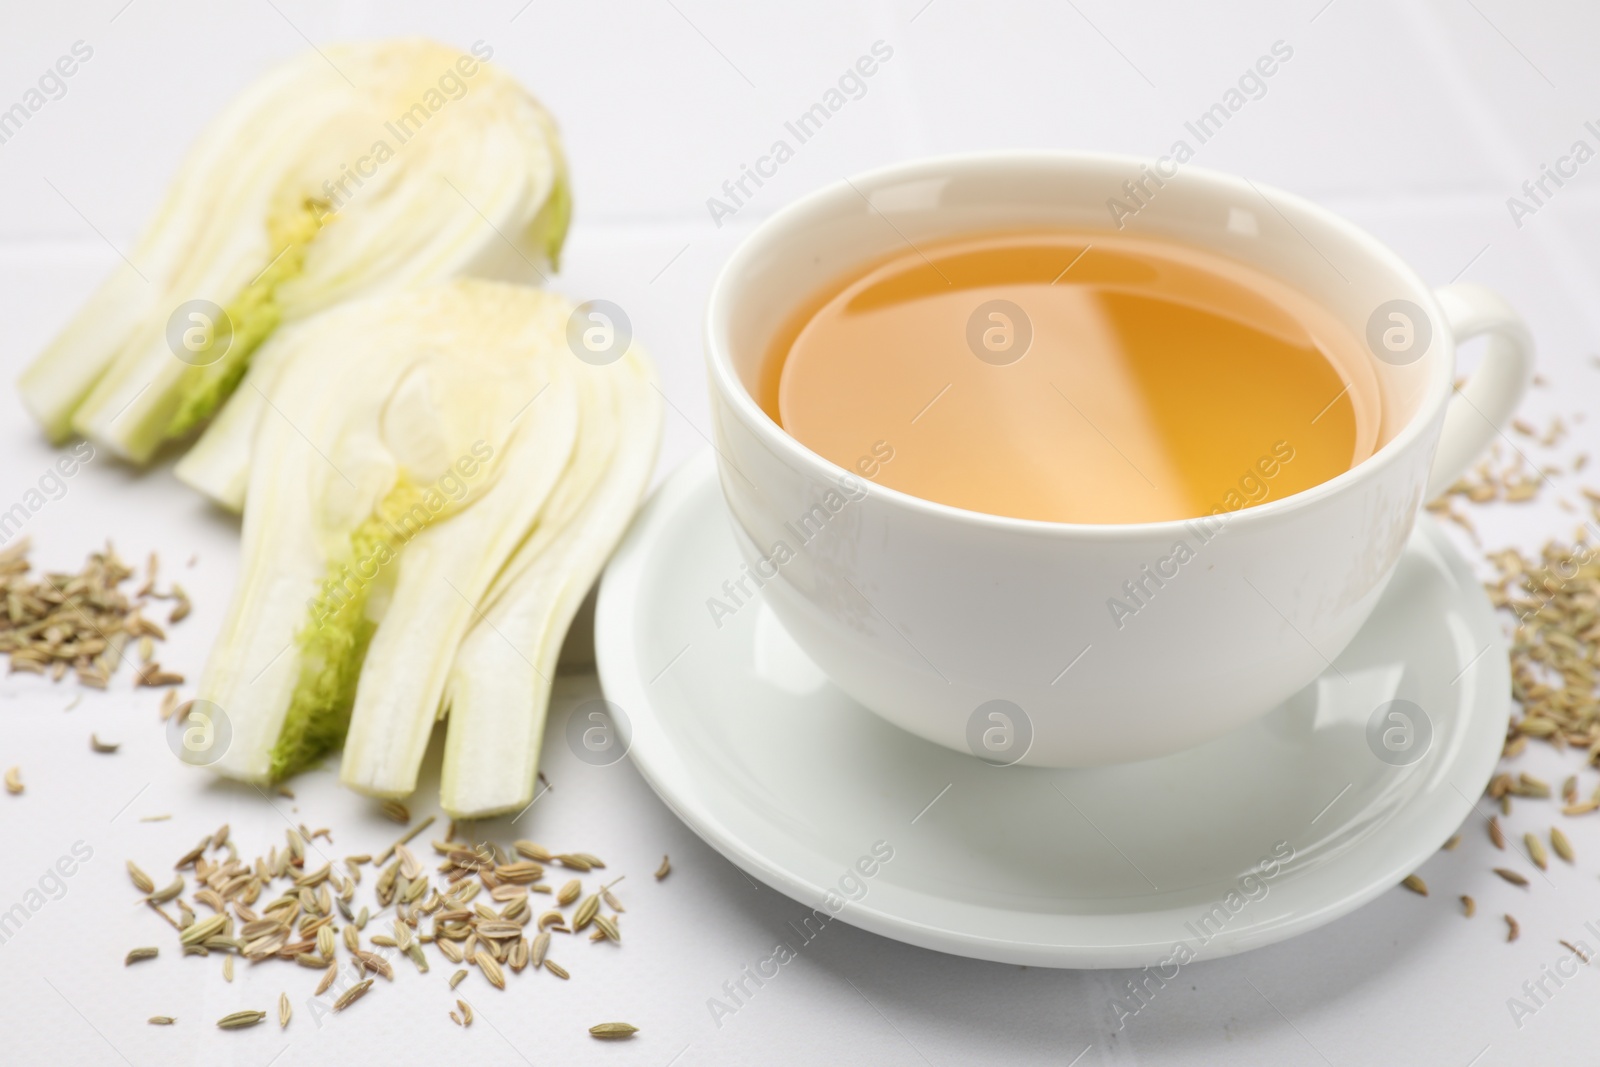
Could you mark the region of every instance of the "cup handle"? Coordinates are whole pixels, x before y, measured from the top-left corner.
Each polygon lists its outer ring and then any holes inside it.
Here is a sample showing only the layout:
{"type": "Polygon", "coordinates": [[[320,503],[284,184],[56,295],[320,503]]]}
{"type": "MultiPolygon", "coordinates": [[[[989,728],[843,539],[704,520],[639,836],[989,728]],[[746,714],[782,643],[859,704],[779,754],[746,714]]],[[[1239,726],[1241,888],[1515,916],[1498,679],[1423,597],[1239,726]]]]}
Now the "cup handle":
{"type": "Polygon", "coordinates": [[[1455,392],[1449,402],[1424,499],[1434,500],[1455,482],[1507,424],[1531,382],[1535,347],[1526,322],[1496,293],[1476,283],[1460,283],[1437,288],[1434,293],[1456,344],[1480,335],[1488,335],[1488,347],[1478,368],[1455,392]]]}

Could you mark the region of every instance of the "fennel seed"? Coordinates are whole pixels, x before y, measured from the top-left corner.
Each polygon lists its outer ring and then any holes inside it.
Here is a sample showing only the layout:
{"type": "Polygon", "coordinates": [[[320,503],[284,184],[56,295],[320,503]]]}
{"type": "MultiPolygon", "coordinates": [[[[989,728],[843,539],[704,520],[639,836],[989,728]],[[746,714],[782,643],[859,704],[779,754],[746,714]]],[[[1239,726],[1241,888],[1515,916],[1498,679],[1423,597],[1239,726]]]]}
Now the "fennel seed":
{"type": "Polygon", "coordinates": [[[668,855],[663,855],[662,862],[654,874],[654,878],[659,881],[665,878],[671,871],[670,861],[668,855]]]}
{"type": "Polygon", "coordinates": [[[154,892],[155,888],[154,884],[150,877],[132,861],[128,860],[125,865],[131,880],[140,893],[148,895],[154,892]]]}
{"type": "Polygon", "coordinates": [[[286,1028],[292,1016],[292,1006],[286,992],[281,992],[278,1003],[278,1017],[281,1030],[286,1028]]]}
{"type": "Polygon", "coordinates": [[[485,949],[479,949],[474,957],[474,959],[484,976],[495,988],[503,990],[505,986],[505,980],[504,973],[499,964],[491,954],[485,949]]]}
{"type": "Polygon", "coordinates": [[[530,943],[528,964],[537,969],[544,963],[551,941],[551,935],[547,932],[540,932],[530,943]]]}
{"type": "Polygon", "coordinates": [[[157,1015],[151,1017],[146,1021],[150,1025],[164,1026],[173,1025],[176,1021],[174,1017],[157,1015]]]}
{"type": "Polygon", "coordinates": [[[192,945],[202,943],[208,938],[223,931],[230,921],[226,915],[218,914],[202,920],[198,920],[186,928],[180,936],[180,942],[185,945],[192,945]]]}
{"type": "Polygon", "coordinates": [[[1504,915],[1504,919],[1508,927],[1506,941],[1511,942],[1516,941],[1520,934],[1520,927],[1516,919],[1508,913],[1504,915]]]}
{"type": "Polygon", "coordinates": [[[527,859],[542,863],[547,863],[553,860],[554,856],[543,846],[529,840],[518,840],[513,846],[516,851],[527,859]]]}
{"type": "Polygon", "coordinates": [[[1419,876],[1413,873],[1405,877],[1402,881],[1401,885],[1415,893],[1424,897],[1428,896],[1428,889],[1424,880],[1419,876]]]}
{"type": "Polygon", "coordinates": [[[1518,886],[1528,886],[1528,880],[1518,872],[1504,868],[1494,868],[1493,871],[1508,883],[1518,886]]]}
{"type": "Polygon", "coordinates": [[[596,1038],[613,1040],[631,1038],[635,1033],[639,1032],[639,1028],[624,1022],[609,1022],[596,1025],[589,1028],[589,1033],[596,1038]]]}
{"type": "Polygon", "coordinates": [[[186,680],[184,675],[173,672],[162,670],[160,663],[152,662],[140,666],[136,671],[135,680],[135,685],[139,687],[148,687],[155,688],[160,687],[182,685],[186,680]]]}
{"type": "Polygon", "coordinates": [[[1542,870],[1548,870],[1548,856],[1544,847],[1537,835],[1532,832],[1526,832],[1523,838],[1531,861],[1542,870]]]}
{"type": "Polygon", "coordinates": [[[341,1012],[365,995],[374,982],[369,978],[351,987],[338,997],[334,1003],[333,1008],[334,1012],[341,1012]]]}
{"type": "Polygon", "coordinates": [[[357,949],[352,954],[361,965],[364,971],[375,973],[389,980],[393,980],[393,969],[389,962],[381,956],[373,953],[357,949]]]}
{"type": "Polygon", "coordinates": [[[181,870],[194,864],[201,858],[210,845],[210,837],[206,836],[195,847],[181,857],[174,864],[174,870],[181,870]]]}
{"type": "Polygon", "coordinates": [[[169,625],[179,623],[190,614],[192,607],[190,600],[181,585],[174,583],[172,587],[172,595],[177,602],[173,610],[169,613],[168,620],[169,625]]]}
{"type": "Polygon", "coordinates": [[[125,958],[125,966],[144,960],[157,958],[160,950],[156,947],[139,947],[129,951],[125,958]]]}
{"type": "Polygon", "coordinates": [[[1462,904],[1465,917],[1470,918],[1475,915],[1475,899],[1469,895],[1462,895],[1460,898],[1462,904]]]}
{"type": "Polygon", "coordinates": [[[423,869],[420,861],[415,854],[403,845],[396,845],[395,850],[395,855],[400,861],[400,875],[409,881],[421,878],[423,869]]]}
{"type": "Polygon", "coordinates": [[[184,890],[184,880],[180,875],[169,885],[148,895],[147,902],[157,905],[167,903],[176,898],[184,890]]]}
{"type": "Polygon", "coordinates": [[[1570,842],[1564,833],[1557,827],[1552,826],[1550,832],[1551,845],[1560,858],[1570,864],[1575,863],[1575,853],[1570,842]]]}
{"type": "Polygon", "coordinates": [[[98,738],[97,734],[92,733],[90,740],[91,750],[96,753],[105,754],[114,754],[120,749],[120,743],[105,742],[98,738]]]}
{"type": "Polygon", "coordinates": [[[255,1026],[265,1019],[267,1015],[266,1011],[250,1010],[245,1010],[226,1015],[216,1023],[217,1027],[223,1029],[241,1029],[255,1026]]]}

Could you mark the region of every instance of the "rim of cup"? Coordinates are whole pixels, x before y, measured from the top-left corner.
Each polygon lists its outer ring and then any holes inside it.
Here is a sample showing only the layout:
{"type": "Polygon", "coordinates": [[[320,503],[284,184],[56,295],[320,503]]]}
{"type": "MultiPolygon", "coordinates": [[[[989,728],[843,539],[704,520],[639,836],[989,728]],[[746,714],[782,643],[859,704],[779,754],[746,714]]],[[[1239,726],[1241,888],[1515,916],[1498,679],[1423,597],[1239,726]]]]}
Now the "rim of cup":
{"type": "MultiPolygon", "coordinates": [[[[1062,151],[994,151],[948,154],[892,164],[828,184],[790,202],[759,223],[740,243],[716,275],[707,305],[704,337],[710,384],[762,441],[821,480],[853,479],[870,498],[949,522],[1022,534],[1123,538],[1133,534],[1178,533],[1203,515],[1141,523],[1073,523],[1013,517],[973,511],[933,501],[862,478],[822,457],[788,434],[754,399],[734,366],[728,329],[732,306],[751,271],[752,259],[817,216],[836,213],[837,205],[860,201],[874,188],[940,176],[959,168],[1012,168],[1113,167],[1130,174],[1155,163],[1152,158],[1114,153],[1062,151]]],[[[1454,339],[1432,288],[1394,251],[1356,224],[1300,196],[1214,169],[1185,165],[1182,171],[1186,184],[1205,184],[1219,196],[1262,197],[1282,213],[1284,208],[1337,230],[1368,257],[1404,282],[1434,325],[1434,344],[1424,358],[1430,362],[1427,385],[1410,420],[1374,453],[1330,479],[1290,495],[1227,513],[1230,523],[1264,523],[1335,494],[1397,461],[1437,418],[1453,390],[1454,339]]],[[[794,304],[811,295],[799,293],[794,304]]]]}

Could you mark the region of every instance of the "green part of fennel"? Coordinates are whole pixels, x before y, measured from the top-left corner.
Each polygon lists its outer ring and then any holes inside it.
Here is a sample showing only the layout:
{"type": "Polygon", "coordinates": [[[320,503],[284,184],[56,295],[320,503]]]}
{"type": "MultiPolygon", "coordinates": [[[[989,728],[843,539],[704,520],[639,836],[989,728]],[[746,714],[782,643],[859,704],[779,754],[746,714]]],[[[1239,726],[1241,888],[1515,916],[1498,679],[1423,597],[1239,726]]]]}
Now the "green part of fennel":
{"type": "Polygon", "coordinates": [[[561,253],[570,223],[572,207],[571,189],[563,164],[559,168],[549,196],[533,223],[539,235],[536,239],[544,252],[552,270],[559,270],[561,253]]]}
{"type": "Polygon", "coordinates": [[[440,516],[425,504],[429,491],[419,488],[402,477],[370,516],[351,534],[349,559],[331,566],[321,592],[311,606],[309,621],[296,637],[300,655],[300,673],[280,734],[271,755],[270,774],[276,782],[307,768],[344,742],[366,653],[378,625],[367,616],[367,605],[374,586],[385,579],[385,568],[396,560],[405,543],[440,516]]]}
{"type": "Polygon", "coordinates": [[[179,385],[179,403],[164,432],[165,439],[181,438],[210,417],[240,384],[255,351],[279,326],[283,314],[277,300],[278,287],[301,273],[309,245],[321,229],[327,214],[327,204],[308,198],[294,209],[276,214],[267,221],[270,246],[280,249],[268,266],[224,308],[224,318],[206,344],[195,352],[195,361],[202,364],[209,348],[224,347],[220,358],[187,371],[179,385]]]}

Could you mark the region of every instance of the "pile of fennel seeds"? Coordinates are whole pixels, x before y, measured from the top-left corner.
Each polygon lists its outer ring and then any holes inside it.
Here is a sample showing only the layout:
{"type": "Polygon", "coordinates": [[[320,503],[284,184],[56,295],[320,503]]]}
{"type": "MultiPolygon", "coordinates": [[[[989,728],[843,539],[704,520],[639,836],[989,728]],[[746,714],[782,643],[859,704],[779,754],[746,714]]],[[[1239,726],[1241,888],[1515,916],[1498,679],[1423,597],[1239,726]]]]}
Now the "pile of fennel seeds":
{"type": "MultiPolygon", "coordinates": [[[[163,886],[130,859],[127,871],[143,902],[171,926],[183,956],[222,956],[223,980],[232,982],[236,959],[253,966],[274,960],[321,972],[311,997],[328,996],[327,1011],[341,1012],[381,983],[394,982],[397,969],[430,973],[430,960],[453,966],[447,985],[453,993],[476,968],[481,982],[504,991],[510,976],[541,969],[562,980],[571,974],[556,958],[580,939],[620,947],[622,903],[612,889],[622,878],[598,882],[605,862],[587,852],[556,853],[533,841],[517,840],[509,851],[494,843],[456,841],[456,826],[430,845],[438,861],[426,861],[406,844],[435,821],[429,816],[375,858],[364,854],[329,860],[331,832],[302,825],[286,831],[285,843],[246,863],[225,824],[174,862],[172,881],[163,886]]],[[[265,1008],[246,1007],[215,1022],[223,1029],[247,1029],[268,1019],[265,1008]]],[[[457,1000],[448,1016],[462,1027],[472,1024],[473,1013],[465,1000],[457,1000]]],[[[159,956],[159,946],[139,946],[125,956],[126,966],[159,956]]],[[[282,993],[275,1013],[280,1027],[287,1027],[294,1012],[288,994],[282,993]]],[[[629,1037],[631,1025],[606,1023],[603,1038],[629,1037]]],[[[172,1025],[176,1016],[152,1016],[151,1025],[172,1025]]]]}
{"type": "Polygon", "coordinates": [[[0,614],[0,651],[9,656],[10,671],[46,675],[59,682],[71,670],[81,685],[105,690],[121,662],[128,661],[135,672],[135,685],[157,687],[183,684],[184,676],[165,670],[155,658],[155,642],[165,640],[164,626],[144,616],[154,601],[170,601],[165,623],[172,625],[189,615],[190,603],[181,585],[173,582],[164,593],[156,589],[160,566],[156,555],[150,555],[143,580],[131,593],[122,587],[137,575],[135,569],[122,561],[109,543],[103,551],[91,554],[79,572],[32,574],[28,559],[29,543],[25,537],[0,551],[0,592],[4,599],[4,612],[0,614]]]}
{"type": "MultiPolygon", "coordinates": [[[[1512,693],[1523,713],[1511,726],[1503,756],[1511,759],[1523,752],[1529,739],[1543,740],[1559,749],[1581,748],[1590,767],[1600,765],[1600,701],[1595,668],[1600,659],[1600,546],[1586,538],[1568,546],[1551,542],[1532,560],[1513,548],[1490,555],[1501,576],[1487,587],[1493,604],[1517,618],[1511,644],[1512,693]]],[[[1600,809],[1600,788],[1588,801],[1577,801],[1573,780],[1562,791],[1568,814],[1577,815],[1600,809]]],[[[1516,791],[1502,789],[1496,798],[1507,804],[1516,791]]]]}
{"type": "MultiPolygon", "coordinates": [[[[1565,420],[1557,415],[1542,430],[1521,419],[1513,421],[1511,434],[1492,446],[1488,456],[1427,509],[1461,526],[1481,548],[1482,541],[1471,518],[1456,506],[1485,507],[1523,506],[1556,493],[1555,504],[1567,513],[1585,518],[1566,543],[1551,539],[1533,556],[1514,548],[1484,553],[1497,575],[1484,586],[1492,603],[1512,625],[1509,646],[1513,696],[1519,712],[1509,725],[1501,759],[1510,763],[1526,752],[1531,739],[1562,751],[1582,752],[1586,766],[1600,767],[1600,598],[1600,491],[1572,483],[1588,467],[1589,455],[1581,451],[1565,464],[1532,459],[1531,450],[1557,448],[1584,416],[1580,412],[1565,420]],[[1576,487],[1576,496],[1562,491],[1576,487]]],[[[1486,834],[1495,850],[1515,852],[1542,873],[1551,869],[1552,853],[1566,865],[1576,865],[1576,852],[1568,836],[1554,823],[1516,835],[1501,828],[1500,819],[1511,815],[1514,800],[1552,803],[1564,817],[1581,817],[1600,810],[1600,784],[1585,796],[1575,772],[1555,786],[1530,774],[1501,769],[1490,781],[1484,794],[1499,810],[1485,821],[1486,834]]],[[[1491,871],[1505,883],[1532,892],[1531,879],[1511,867],[1495,866],[1491,871]]],[[[1401,886],[1427,897],[1427,884],[1415,873],[1402,881],[1401,886]]],[[[1516,941],[1522,929],[1515,917],[1505,913],[1506,941],[1516,941]]],[[[1471,895],[1459,897],[1463,916],[1473,918],[1478,907],[1471,895]]],[[[1442,846],[1449,851],[1460,843],[1459,833],[1442,846]]]]}

